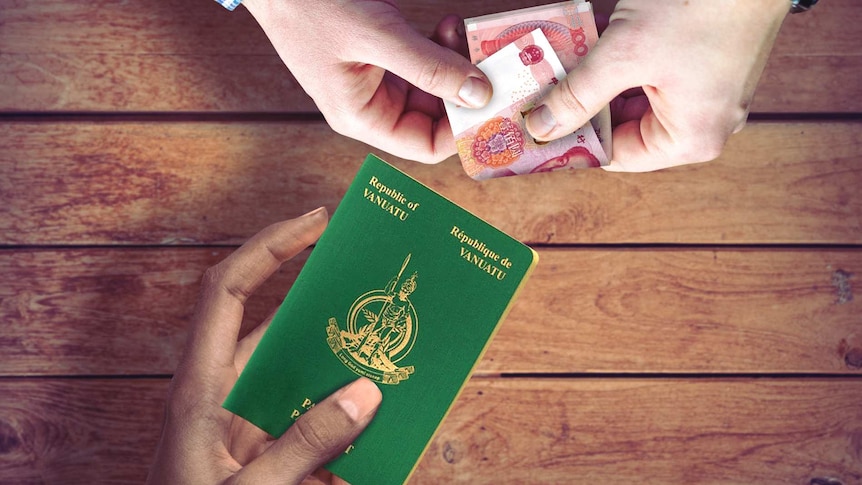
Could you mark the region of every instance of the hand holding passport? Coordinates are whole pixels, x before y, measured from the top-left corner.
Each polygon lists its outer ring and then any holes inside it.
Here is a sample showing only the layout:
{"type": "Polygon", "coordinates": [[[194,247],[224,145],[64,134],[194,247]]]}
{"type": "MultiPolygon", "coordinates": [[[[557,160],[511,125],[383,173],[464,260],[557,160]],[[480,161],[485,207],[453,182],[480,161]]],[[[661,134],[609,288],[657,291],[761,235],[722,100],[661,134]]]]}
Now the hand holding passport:
{"type": "Polygon", "coordinates": [[[371,380],[363,378],[351,382],[316,405],[290,430],[275,441],[266,433],[221,407],[221,403],[241,372],[268,325],[264,323],[236,342],[242,320],[244,300],[288,259],[294,256],[316,240],[327,224],[326,210],[316,210],[302,217],[270,226],[253,237],[224,261],[207,272],[192,324],[185,354],[174,376],[168,399],[168,411],[155,461],[150,470],[148,484],[227,483],[234,480],[245,483],[298,483],[346,448],[370,421],[380,401],[380,392],[371,380]]]}
{"type": "Polygon", "coordinates": [[[402,483],[408,479],[536,263],[538,254],[373,155],[369,155],[327,226],[325,209],[268,227],[205,275],[185,354],[175,374],[169,395],[166,422],[148,483],[223,483],[235,480],[250,483],[297,483],[328,460],[323,476],[337,475],[355,485],[402,483]],[[315,247],[276,314],[237,343],[246,298],[286,261],[316,241],[315,247]]]}
{"type": "Polygon", "coordinates": [[[372,424],[326,469],[355,485],[402,483],[408,479],[538,259],[535,252],[376,157],[369,154],[350,187],[224,403],[224,407],[277,438],[291,429],[330,394],[361,375],[376,382],[384,398],[372,424]]]}

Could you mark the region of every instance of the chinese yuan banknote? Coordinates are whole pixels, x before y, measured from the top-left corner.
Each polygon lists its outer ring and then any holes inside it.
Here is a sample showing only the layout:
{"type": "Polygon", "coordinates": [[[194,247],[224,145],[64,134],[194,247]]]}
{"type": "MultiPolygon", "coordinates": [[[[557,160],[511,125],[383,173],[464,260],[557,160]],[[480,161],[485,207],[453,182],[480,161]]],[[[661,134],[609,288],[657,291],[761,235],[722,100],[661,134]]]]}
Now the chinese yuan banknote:
{"type": "MultiPolygon", "coordinates": [[[[538,28],[542,30],[567,73],[572,71],[585,57],[598,40],[598,35],[591,3],[584,0],[570,0],[565,2],[488,15],[466,19],[465,23],[468,45],[472,63],[477,64],[528,32],[538,28]]],[[[607,105],[590,121],[608,157],[611,157],[612,133],[610,109],[607,105]]]]}
{"type": "Polygon", "coordinates": [[[494,87],[494,94],[488,105],[480,109],[462,108],[446,101],[445,105],[463,167],[467,174],[476,180],[573,168],[596,167],[607,164],[608,159],[591,124],[587,124],[568,136],[547,143],[534,141],[525,128],[525,117],[536,105],[565,75],[565,70],[548,40],[541,29],[536,29],[510,43],[477,65],[488,77],[494,87]]]}
{"type": "Polygon", "coordinates": [[[465,27],[472,64],[477,64],[515,40],[536,29],[541,29],[567,72],[576,67],[599,39],[591,4],[585,1],[571,0],[566,2],[541,6],[465,19],[465,27]]]}

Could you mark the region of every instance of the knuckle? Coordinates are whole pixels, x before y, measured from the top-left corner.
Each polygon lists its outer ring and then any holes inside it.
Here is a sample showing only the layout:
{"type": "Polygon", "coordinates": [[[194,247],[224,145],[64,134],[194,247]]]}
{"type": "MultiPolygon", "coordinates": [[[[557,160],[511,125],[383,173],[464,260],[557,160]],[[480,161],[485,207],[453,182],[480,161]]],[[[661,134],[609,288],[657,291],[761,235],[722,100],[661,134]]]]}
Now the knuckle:
{"type": "Polygon", "coordinates": [[[350,132],[346,124],[342,121],[327,121],[327,123],[332,130],[337,134],[345,137],[354,138],[350,132]]]}
{"type": "Polygon", "coordinates": [[[414,152],[411,159],[422,164],[429,165],[433,165],[438,164],[444,160],[448,157],[435,153],[418,153],[414,152]]]}
{"type": "Polygon", "coordinates": [[[172,422],[182,422],[185,418],[191,414],[191,407],[189,406],[183,401],[176,396],[174,396],[168,400],[166,408],[167,415],[172,422]]]}
{"type": "Polygon", "coordinates": [[[740,103],[734,106],[729,117],[729,124],[732,128],[732,132],[735,133],[743,129],[747,122],[748,115],[750,110],[751,99],[749,98],[744,100],[740,103]]]}
{"type": "Polygon", "coordinates": [[[734,126],[745,120],[748,116],[751,100],[749,99],[742,99],[741,101],[735,102],[727,102],[721,111],[723,113],[723,117],[728,125],[734,126]]]}
{"type": "Polygon", "coordinates": [[[225,266],[225,261],[209,268],[203,273],[201,285],[202,287],[201,293],[204,297],[215,294],[220,292],[224,292],[243,303],[251,296],[251,291],[245,285],[238,282],[236,277],[235,270],[231,270],[225,266]]]}
{"type": "Polygon", "coordinates": [[[569,81],[561,83],[560,97],[559,98],[563,106],[568,112],[578,116],[583,116],[587,114],[587,110],[581,97],[576,91],[573,84],[569,81]]]}
{"type": "Polygon", "coordinates": [[[338,441],[332,433],[326,427],[314,422],[309,419],[299,419],[294,424],[298,436],[304,446],[314,455],[329,454],[338,445],[338,441]]]}
{"type": "Polygon", "coordinates": [[[702,162],[714,160],[720,156],[723,150],[725,143],[725,137],[709,137],[703,142],[703,146],[701,150],[701,156],[697,161],[702,162]]]}
{"type": "Polygon", "coordinates": [[[724,137],[706,134],[705,133],[698,136],[691,136],[674,144],[668,155],[673,162],[678,164],[697,163],[710,161],[719,157],[724,146],[724,137]]]}
{"type": "Polygon", "coordinates": [[[202,276],[201,284],[204,290],[210,290],[220,286],[224,278],[224,272],[221,264],[217,264],[210,267],[205,270],[202,276]]]}
{"type": "Polygon", "coordinates": [[[705,162],[713,160],[720,156],[727,141],[736,125],[745,118],[742,111],[724,117],[716,116],[714,111],[707,111],[691,117],[688,130],[670,146],[669,155],[674,162],[680,164],[705,162]]]}
{"type": "Polygon", "coordinates": [[[434,151],[427,153],[423,153],[419,155],[416,160],[421,163],[431,165],[440,163],[450,157],[447,155],[439,152],[435,149],[434,151]]]}
{"type": "Polygon", "coordinates": [[[352,112],[344,110],[337,110],[333,113],[323,112],[325,120],[332,130],[343,136],[364,141],[363,132],[368,130],[362,130],[360,127],[362,123],[358,116],[352,112]]]}
{"type": "Polygon", "coordinates": [[[414,85],[427,92],[436,92],[443,86],[449,74],[449,70],[443,60],[439,59],[427,59],[422,65],[415,79],[414,85]]]}
{"type": "Polygon", "coordinates": [[[201,406],[201,393],[196,390],[192,389],[188,385],[184,385],[176,375],[172,379],[166,406],[167,416],[174,422],[185,422],[190,416],[194,416],[196,410],[201,406]]]}
{"type": "Polygon", "coordinates": [[[318,107],[323,115],[328,126],[337,133],[344,136],[349,136],[348,129],[349,123],[345,121],[346,113],[336,112],[331,114],[330,110],[318,104],[318,107]]]}
{"type": "Polygon", "coordinates": [[[736,112],[736,116],[740,118],[744,118],[748,116],[753,99],[753,96],[748,96],[735,106],[736,112]]]}

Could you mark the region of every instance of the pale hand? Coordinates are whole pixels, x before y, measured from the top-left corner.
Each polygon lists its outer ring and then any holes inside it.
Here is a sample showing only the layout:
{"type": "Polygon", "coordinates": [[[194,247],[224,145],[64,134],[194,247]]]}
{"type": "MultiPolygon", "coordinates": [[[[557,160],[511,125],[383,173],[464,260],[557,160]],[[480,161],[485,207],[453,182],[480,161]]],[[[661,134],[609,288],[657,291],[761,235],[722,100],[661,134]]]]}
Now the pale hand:
{"type": "Polygon", "coordinates": [[[541,140],[556,139],[582,126],[610,101],[614,125],[612,161],[605,170],[640,172],[711,160],[719,156],[728,138],[744,126],[754,91],[789,5],[788,0],[670,0],[656,1],[620,0],[605,31],[586,59],[545,99],[544,105],[529,116],[527,126],[532,135],[541,140]]]}
{"type": "MultiPolygon", "coordinates": [[[[444,18],[436,32],[440,45],[424,37],[410,27],[394,1],[372,0],[335,1],[319,0],[304,2],[297,0],[244,0],[244,4],[261,26],[283,61],[335,131],[367,143],[397,156],[426,163],[439,162],[455,153],[454,139],[440,99],[471,107],[483,107],[491,97],[491,87],[483,73],[461,55],[452,50],[452,33],[457,27],[451,17],[444,18]]],[[[454,40],[466,44],[466,40],[454,40]]]]}

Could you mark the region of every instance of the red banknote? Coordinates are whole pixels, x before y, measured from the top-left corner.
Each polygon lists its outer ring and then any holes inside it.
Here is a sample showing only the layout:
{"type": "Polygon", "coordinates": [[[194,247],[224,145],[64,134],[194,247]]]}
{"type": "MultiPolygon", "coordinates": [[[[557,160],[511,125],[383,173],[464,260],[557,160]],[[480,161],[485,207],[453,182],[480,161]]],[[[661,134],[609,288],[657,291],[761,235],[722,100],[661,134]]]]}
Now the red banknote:
{"type": "MultiPolygon", "coordinates": [[[[472,64],[477,64],[518,38],[531,31],[540,28],[550,43],[567,73],[571,72],[588,54],[599,38],[595,22],[591,3],[581,0],[569,1],[465,19],[465,27],[472,64]]],[[[591,121],[594,129],[607,155],[611,157],[611,120],[609,107],[605,106],[591,121]]]]}
{"type": "Polygon", "coordinates": [[[478,180],[505,176],[602,165],[609,161],[593,128],[589,123],[570,135],[547,143],[535,141],[525,129],[525,117],[549,91],[565,77],[565,71],[553,48],[541,29],[536,29],[510,43],[477,65],[490,79],[494,87],[494,95],[486,107],[478,110],[455,106],[452,102],[445,104],[463,166],[468,175],[478,180]]]}

